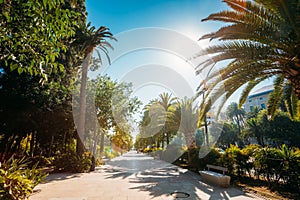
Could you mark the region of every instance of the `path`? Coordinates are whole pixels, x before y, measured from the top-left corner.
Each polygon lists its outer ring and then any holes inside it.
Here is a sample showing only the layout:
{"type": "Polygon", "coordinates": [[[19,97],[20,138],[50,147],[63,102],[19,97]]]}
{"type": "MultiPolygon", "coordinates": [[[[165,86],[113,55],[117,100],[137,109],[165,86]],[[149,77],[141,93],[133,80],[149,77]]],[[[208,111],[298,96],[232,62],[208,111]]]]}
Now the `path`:
{"type": "Polygon", "coordinates": [[[151,157],[132,151],[120,157],[114,159],[107,164],[98,168],[94,172],[79,174],[53,174],[46,178],[46,182],[37,186],[35,189],[36,192],[30,197],[30,200],[120,200],[167,200],[176,199],[170,194],[174,192],[184,192],[190,196],[186,198],[175,198],[177,199],[200,200],[235,199],[235,200],[260,199],[257,197],[246,193],[234,187],[226,188],[213,187],[201,181],[201,177],[199,175],[160,160],[155,160],[151,157]]]}

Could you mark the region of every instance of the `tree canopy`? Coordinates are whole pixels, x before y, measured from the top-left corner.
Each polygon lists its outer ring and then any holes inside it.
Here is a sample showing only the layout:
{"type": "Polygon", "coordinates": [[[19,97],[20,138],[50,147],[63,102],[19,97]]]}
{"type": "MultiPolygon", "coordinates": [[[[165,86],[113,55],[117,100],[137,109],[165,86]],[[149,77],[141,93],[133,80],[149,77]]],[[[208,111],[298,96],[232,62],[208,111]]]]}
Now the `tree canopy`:
{"type": "Polygon", "coordinates": [[[269,0],[265,1],[261,0],[248,1],[232,0],[223,0],[231,10],[221,11],[210,15],[201,21],[218,21],[228,23],[227,25],[214,32],[202,36],[200,39],[220,40],[216,44],[208,47],[199,53],[196,57],[210,54],[211,58],[199,64],[198,72],[207,67],[214,67],[216,63],[220,63],[221,67],[214,69],[204,81],[199,85],[199,91],[202,91],[204,87],[207,90],[202,107],[202,117],[209,109],[214,102],[219,99],[225,101],[238,89],[242,86],[246,85],[245,89],[240,98],[240,106],[243,104],[249,93],[257,84],[269,78],[276,76],[286,80],[290,83],[296,96],[300,99],[300,23],[299,17],[300,15],[300,0],[291,0],[275,1],[269,0]],[[228,61],[228,65],[221,61],[228,61]]]}

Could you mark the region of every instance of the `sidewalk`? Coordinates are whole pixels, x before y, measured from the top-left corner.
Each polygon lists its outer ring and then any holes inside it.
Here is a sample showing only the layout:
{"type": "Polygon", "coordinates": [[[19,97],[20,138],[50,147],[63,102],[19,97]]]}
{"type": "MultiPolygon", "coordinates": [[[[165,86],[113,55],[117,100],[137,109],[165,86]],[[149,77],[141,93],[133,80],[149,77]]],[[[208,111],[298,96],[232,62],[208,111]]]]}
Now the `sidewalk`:
{"type": "Polygon", "coordinates": [[[209,185],[201,181],[201,177],[199,175],[160,160],[154,160],[153,158],[143,154],[138,154],[132,151],[120,157],[114,159],[107,164],[96,169],[96,171],[90,173],[70,174],[65,173],[59,174],[53,174],[46,178],[46,182],[37,186],[34,193],[29,200],[151,200],[166,200],[177,199],[200,200],[236,199],[234,200],[259,199],[258,197],[244,192],[234,187],[226,188],[221,188],[209,185]],[[174,197],[174,192],[177,192],[177,198],[174,197]]]}

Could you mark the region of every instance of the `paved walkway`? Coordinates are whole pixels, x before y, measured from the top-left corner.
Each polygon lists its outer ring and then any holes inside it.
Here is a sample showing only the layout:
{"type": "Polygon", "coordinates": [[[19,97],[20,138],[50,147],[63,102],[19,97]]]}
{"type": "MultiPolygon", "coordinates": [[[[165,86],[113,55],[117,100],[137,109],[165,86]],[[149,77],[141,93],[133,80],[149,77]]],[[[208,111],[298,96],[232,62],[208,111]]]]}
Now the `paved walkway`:
{"type": "Polygon", "coordinates": [[[96,169],[96,171],[90,173],[70,174],[63,173],[61,174],[53,174],[47,177],[46,182],[37,186],[34,193],[29,200],[151,200],[169,200],[174,199],[203,200],[235,199],[236,200],[259,199],[258,197],[244,192],[235,187],[225,188],[215,187],[202,182],[199,175],[160,160],[154,160],[153,158],[143,154],[138,154],[133,151],[114,159],[107,164],[96,169]],[[174,192],[179,192],[177,198],[170,194],[174,192]],[[181,192],[187,193],[188,195],[180,193],[181,192]]]}

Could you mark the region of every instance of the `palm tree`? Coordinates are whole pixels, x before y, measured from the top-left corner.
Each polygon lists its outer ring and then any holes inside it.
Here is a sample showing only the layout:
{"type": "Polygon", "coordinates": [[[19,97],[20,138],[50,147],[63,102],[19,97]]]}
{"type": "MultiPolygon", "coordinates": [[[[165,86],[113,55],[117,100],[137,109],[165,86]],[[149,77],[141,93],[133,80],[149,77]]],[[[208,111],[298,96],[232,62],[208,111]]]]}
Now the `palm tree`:
{"type": "Polygon", "coordinates": [[[245,111],[242,109],[238,108],[238,104],[234,102],[232,102],[227,108],[226,113],[229,118],[235,123],[237,124],[238,128],[238,134],[242,133],[241,132],[241,129],[245,122],[244,120],[245,116],[245,111]]]}
{"type": "Polygon", "coordinates": [[[175,119],[176,123],[180,124],[178,132],[183,133],[184,136],[187,144],[188,148],[193,147],[193,146],[195,142],[195,132],[197,128],[198,119],[198,115],[196,107],[194,104],[194,99],[189,99],[186,97],[181,100],[177,101],[175,119]]]}
{"type": "MultiPolygon", "coordinates": [[[[78,124],[77,131],[78,129],[77,148],[77,152],[82,154],[84,147],[82,142],[85,130],[86,103],[86,97],[87,75],[91,60],[94,51],[96,47],[100,49],[106,55],[109,61],[108,52],[108,48],[112,48],[110,44],[107,41],[107,39],[114,39],[111,33],[108,28],[102,26],[96,30],[95,27],[90,27],[90,23],[81,25],[79,29],[77,29],[76,35],[78,36],[78,40],[74,43],[78,43],[78,47],[81,48],[81,52],[83,52],[83,56],[84,58],[83,62],[81,66],[81,72],[80,95],[80,107],[78,124]]],[[[98,53],[100,61],[101,61],[100,53],[99,55],[98,53]]]]}
{"type": "Polygon", "coordinates": [[[176,97],[172,97],[172,94],[166,93],[165,92],[160,94],[158,98],[152,101],[147,105],[145,107],[144,115],[142,121],[140,125],[141,129],[139,130],[143,133],[148,135],[151,133],[154,137],[156,139],[157,147],[159,147],[161,142],[162,148],[164,148],[165,140],[165,135],[166,137],[166,141],[167,145],[168,145],[170,141],[171,133],[172,132],[174,127],[172,121],[173,123],[173,117],[175,110],[175,104],[177,99],[176,97]],[[157,133],[154,135],[152,134],[157,133]]]}
{"type": "Polygon", "coordinates": [[[177,99],[176,97],[172,97],[172,94],[170,94],[165,92],[160,94],[158,99],[155,101],[164,108],[165,112],[166,120],[163,126],[162,141],[162,148],[164,148],[164,139],[165,135],[163,134],[166,134],[166,141],[167,145],[168,145],[170,141],[171,127],[172,117],[174,113],[175,109],[175,102],[177,99]]]}
{"type": "Polygon", "coordinates": [[[197,72],[199,73],[205,68],[210,67],[211,72],[207,79],[200,83],[199,92],[205,87],[207,91],[201,107],[202,112],[201,117],[209,110],[213,103],[219,99],[223,102],[219,108],[218,115],[227,99],[241,86],[246,85],[240,98],[239,107],[243,104],[251,90],[259,83],[269,78],[276,76],[280,76],[290,83],[297,98],[300,99],[300,0],[282,0],[278,1],[270,0],[248,0],[243,1],[239,0],[222,0],[233,10],[223,11],[210,15],[201,21],[208,21],[208,20],[225,22],[230,24],[221,28],[217,31],[204,35],[199,39],[218,39],[220,42],[205,49],[195,56],[195,58],[209,54],[212,54],[211,58],[206,60],[198,65],[197,72]],[[230,62],[222,67],[214,68],[216,63],[222,64],[222,60],[230,62]]]}
{"type": "Polygon", "coordinates": [[[190,164],[191,160],[191,150],[196,144],[196,132],[198,120],[198,113],[196,108],[194,104],[194,100],[193,98],[189,99],[185,97],[179,101],[177,101],[176,109],[174,121],[178,124],[180,125],[179,128],[178,132],[183,134],[188,148],[188,161],[190,164]]]}

